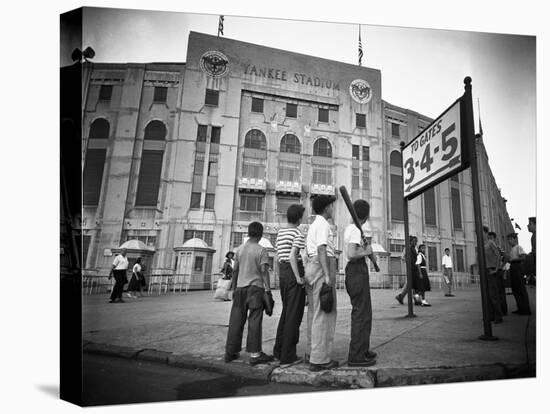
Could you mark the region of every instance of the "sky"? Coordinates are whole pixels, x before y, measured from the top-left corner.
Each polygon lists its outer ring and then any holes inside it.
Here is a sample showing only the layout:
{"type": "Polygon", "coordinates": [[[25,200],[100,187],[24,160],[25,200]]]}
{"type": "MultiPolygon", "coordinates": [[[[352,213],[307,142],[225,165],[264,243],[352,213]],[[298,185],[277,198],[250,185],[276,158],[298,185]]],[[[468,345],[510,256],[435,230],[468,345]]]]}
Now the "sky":
{"type": "MultiPolygon", "coordinates": [[[[518,231],[520,244],[530,251],[530,235],[527,231],[527,217],[536,215],[536,44],[534,36],[500,34],[465,31],[440,30],[372,25],[360,25],[364,55],[362,65],[382,70],[382,98],[390,103],[416,111],[434,119],[463,93],[463,78],[471,75],[475,120],[477,133],[480,113],[489,160],[497,185],[506,199],[509,214],[523,229],[518,231]]],[[[91,8],[84,11],[83,47],[92,46],[96,53],[94,62],[185,62],[188,37],[190,30],[217,35],[218,15],[136,10],[91,8]]],[[[348,63],[357,64],[359,24],[354,24],[242,17],[225,14],[224,37],[348,63]]],[[[61,65],[69,63],[70,47],[61,49],[61,65]]]]}

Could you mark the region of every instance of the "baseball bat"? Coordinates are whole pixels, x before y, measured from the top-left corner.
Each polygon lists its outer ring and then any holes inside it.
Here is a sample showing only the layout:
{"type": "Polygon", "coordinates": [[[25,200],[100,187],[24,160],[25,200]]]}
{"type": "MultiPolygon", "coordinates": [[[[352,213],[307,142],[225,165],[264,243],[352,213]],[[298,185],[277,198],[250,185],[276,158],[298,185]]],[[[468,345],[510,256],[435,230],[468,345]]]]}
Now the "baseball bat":
{"type": "MultiPolygon", "coordinates": [[[[368,245],[368,241],[365,236],[363,232],[362,227],[354,207],[348,192],[345,186],[340,186],[339,189],[340,192],[354,223],[359,230],[361,235],[361,239],[362,239],[365,246],[368,245]]],[[[376,271],[380,271],[378,266],[375,258],[373,254],[370,254],[369,257],[371,261],[372,261],[376,271]]]]}

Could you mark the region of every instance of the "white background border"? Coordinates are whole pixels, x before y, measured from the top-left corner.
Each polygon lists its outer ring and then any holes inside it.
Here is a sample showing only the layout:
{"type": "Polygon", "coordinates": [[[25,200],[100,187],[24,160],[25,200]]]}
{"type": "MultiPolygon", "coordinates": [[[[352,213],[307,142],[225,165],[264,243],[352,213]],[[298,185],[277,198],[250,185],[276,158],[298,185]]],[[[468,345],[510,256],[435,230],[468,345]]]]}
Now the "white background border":
{"type": "MultiPolygon", "coordinates": [[[[3,265],[1,366],[3,396],[0,401],[4,412],[75,412],[79,409],[57,398],[59,368],[58,329],[59,296],[58,193],[59,137],[58,133],[59,13],[81,6],[81,2],[60,0],[54,3],[23,1],[4,3],[2,34],[2,135],[2,173],[3,265]]],[[[86,6],[153,9],[216,14],[302,19],[339,22],[466,30],[537,35],[537,178],[537,206],[539,226],[539,250],[544,252],[547,245],[541,235],[548,234],[548,226],[542,212],[547,198],[541,183],[549,169],[543,165],[548,152],[542,114],[549,114],[548,99],[548,37],[546,13],[541,2],[530,0],[493,3],[468,0],[449,2],[419,0],[413,1],[372,2],[345,0],[304,4],[292,0],[260,1],[233,1],[211,0],[207,2],[147,1],[86,1],[86,6]]],[[[367,412],[428,412],[463,413],[467,410],[499,412],[541,411],[544,388],[548,389],[548,358],[539,351],[548,348],[548,327],[544,330],[541,322],[548,313],[543,301],[538,300],[538,376],[537,380],[516,380],[324,393],[144,404],[87,409],[94,412],[99,409],[138,413],[154,410],[158,412],[245,412],[249,409],[262,413],[281,412],[288,409],[305,413],[343,410],[367,412]]],[[[541,274],[538,283],[538,299],[542,297],[546,275],[541,274]]],[[[522,169],[510,159],[511,168],[522,169]]]]}

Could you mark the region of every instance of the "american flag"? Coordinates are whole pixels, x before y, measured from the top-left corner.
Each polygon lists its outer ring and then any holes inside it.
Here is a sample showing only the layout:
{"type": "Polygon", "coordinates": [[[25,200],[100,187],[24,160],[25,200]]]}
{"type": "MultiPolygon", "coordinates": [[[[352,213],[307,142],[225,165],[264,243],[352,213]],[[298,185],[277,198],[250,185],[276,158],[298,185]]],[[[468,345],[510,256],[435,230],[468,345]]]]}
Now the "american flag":
{"type": "Polygon", "coordinates": [[[224,16],[222,15],[220,15],[219,19],[218,32],[218,36],[225,34],[223,32],[223,30],[224,16]]]}
{"type": "Polygon", "coordinates": [[[361,27],[359,24],[359,34],[358,47],[359,65],[360,66],[362,65],[363,49],[362,50],[361,33],[361,27]]]}

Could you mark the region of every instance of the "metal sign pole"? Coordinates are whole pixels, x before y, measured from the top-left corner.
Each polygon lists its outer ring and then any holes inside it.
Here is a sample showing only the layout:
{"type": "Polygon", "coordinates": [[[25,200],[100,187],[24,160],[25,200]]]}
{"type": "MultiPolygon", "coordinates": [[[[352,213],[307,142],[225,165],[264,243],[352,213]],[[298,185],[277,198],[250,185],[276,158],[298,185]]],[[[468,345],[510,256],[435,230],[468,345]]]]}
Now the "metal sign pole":
{"type": "MultiPolygon", "coordinates": [[[[409,232],[408,202],[407,198],[403,196],[403,211],[404,221],[405,243],[406,272],[407,293],[408,307],[408,312],[407,317],[414,317],[416,316],[413,311],[412,286],[412,281],[411,254],[409,232]]],[[[401,162],[403,165],[403,149],[406,143],[402,142],[400,143],[401,149],[401,162]]],[[[402,178],[404,181],[404,176],[402,173],[402,178]]]]}
{"type": "Polygon", "coordinates": [[[495,340],[499,338],[492,336],[492,328],[489,316],[488,283],[486,269],[483,234],[483,228],[481,210],[479,178],[476,145],[474,133],[474,129],[471,84],[472,79],[469,77],[464,78],[465,92],[463,96],[464,109],[464,125],[465,127],[463,132],[466,136],[470,162],[474,210],[474,215],[476,232],[478,267],[480,279],[484,333],[478,338],[482,340],[495,340]]]}

